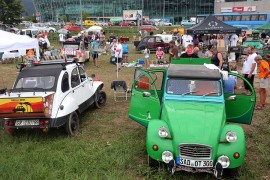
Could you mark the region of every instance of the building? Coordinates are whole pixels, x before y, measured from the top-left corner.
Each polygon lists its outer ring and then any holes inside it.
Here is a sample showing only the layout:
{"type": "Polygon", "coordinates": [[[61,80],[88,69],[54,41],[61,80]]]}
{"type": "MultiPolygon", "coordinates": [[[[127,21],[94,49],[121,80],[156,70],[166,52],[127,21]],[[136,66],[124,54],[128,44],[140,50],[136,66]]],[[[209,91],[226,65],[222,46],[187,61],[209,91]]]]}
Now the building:
{"type": "Polygon", "coordinates": [[[171,22],[176,24],[180,23],[182,19],[194,17],[198,14],[210,14],[214,13],[214,0],[33,0],[33,1],[38,12],[35,14],[40,14],[40,17],[36,18],[44,22],[49,21],[59,21],[65,15],[68,21],[75,20],[75,21],[80,19],[80,12],[87,12],[91,18],[101,18],[119,17],[123,17],[123,10],[142,10],[143,16],[147,16],[152,19],[161,19],[163,18],[170,19],[171,22]]]}
{"type": "Polygon", "coordinates": [[[234,12],[243,13],[248,13],[252,12],[257,13],[255,12],[264,13],[269,13],[270,11],[270,0],[215,0],[215,14],[226,13],[234,12]]]}

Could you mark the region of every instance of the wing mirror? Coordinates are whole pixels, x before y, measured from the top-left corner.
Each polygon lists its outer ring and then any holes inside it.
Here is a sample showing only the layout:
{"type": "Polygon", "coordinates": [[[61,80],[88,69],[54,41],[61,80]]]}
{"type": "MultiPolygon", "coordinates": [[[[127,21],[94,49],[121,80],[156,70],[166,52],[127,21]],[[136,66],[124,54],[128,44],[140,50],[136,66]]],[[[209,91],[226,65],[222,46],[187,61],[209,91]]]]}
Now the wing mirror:
{"type": "Polygon", "coordinates": [[[151,95],[151,93],[149,92],[143,92],[142,96],[145,97],[150,97],[151,95]]]}

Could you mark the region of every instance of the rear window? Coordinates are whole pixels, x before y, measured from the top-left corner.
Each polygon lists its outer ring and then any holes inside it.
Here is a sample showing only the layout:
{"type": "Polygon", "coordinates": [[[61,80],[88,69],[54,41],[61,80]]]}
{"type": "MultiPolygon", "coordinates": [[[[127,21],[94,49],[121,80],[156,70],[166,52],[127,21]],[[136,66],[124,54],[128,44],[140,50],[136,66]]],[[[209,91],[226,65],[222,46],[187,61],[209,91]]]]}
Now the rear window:
{"type": "Polygon", "coordinates": [[[55,77],[53,76],[42,76],[40,77],[28,77],[19,79],[16,85],[15,84],[15,89],[19,89],[21,91],[25,90],[28,91],[30,89],[34,89],[43,91],[44,90],[48,90],[53,88],[55,83],[55,77]]]}

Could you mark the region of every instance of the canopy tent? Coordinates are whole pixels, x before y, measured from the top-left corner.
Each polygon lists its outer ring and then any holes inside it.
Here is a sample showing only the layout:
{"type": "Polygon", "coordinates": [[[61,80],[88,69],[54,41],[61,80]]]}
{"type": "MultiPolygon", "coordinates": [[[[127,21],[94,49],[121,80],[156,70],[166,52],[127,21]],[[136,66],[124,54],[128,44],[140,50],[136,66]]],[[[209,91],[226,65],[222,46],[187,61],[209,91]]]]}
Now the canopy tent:
{"type": "Polygon", "coordinates": [[[256,28],[256,30],[270,31],[270,23],[266,24],[265,24],[256,28]]]}
{"type": "Polygon", "coordinates": [[[103,28],[99,26],[92,26],[88,28],[87,31],[100,32],[102,29],[103,31],[103,28]]]}
{"type": "Polygon", "coordinates": [[[187,34],[241,34],[241,29],[239,28],[228,25],[214,17],[214,16],[209,15],[211,16],[206,17],[202,22],[194,26],[187,29],[187,34]]]}
{"type": "Polygon", "coordinates": [[[0,35],[1,39],[0,44],[0,52],[7,52],[17,50],[20,52],[17,54],[21,55],[25,54],[27,49],[31,49],[35,48],[36,50],[36,54],[38,61],[40,56],[39,49],[38,40],[36,39],[31,38],[28,36],[23,35],[19,35],[4,31],[0,30],[0,35]]]}

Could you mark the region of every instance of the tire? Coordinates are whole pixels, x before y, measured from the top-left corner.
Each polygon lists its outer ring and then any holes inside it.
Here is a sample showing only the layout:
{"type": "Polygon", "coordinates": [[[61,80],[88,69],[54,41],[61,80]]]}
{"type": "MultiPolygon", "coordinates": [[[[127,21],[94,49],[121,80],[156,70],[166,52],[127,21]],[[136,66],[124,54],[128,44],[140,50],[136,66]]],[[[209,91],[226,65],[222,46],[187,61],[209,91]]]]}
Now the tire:
{"type": "Polygon", "coordinates": [[[226,172],[230,177],[235,178],[239,177],[240,173],[240,167],[236,167],[238,168],[226,169],[227,172],[226,172]]]}
{"type": "Polygon", "coordinates": [[[152,168],[156,168],[159,167],[159,161],[158,161],[154,159],[152,159],[148,154],[148,166],[152,168]]]}
{"type": "Polygon", "coordinates": [[[107,98],[106,93],[104,91],[100,90],[98,90],[96,94],[96,98],[94,99],[96,99],[95,103],[95,107],[99,109],[103,107],[104,106],[105,106],[107,98]]]}
{"type": "Polygon", "coordinates": [[[67,134],[71,136],[76,136],[74,135],[78,132],[79,128],[79,120],[78,116],[76,112],[73,112],[69,115],[68,120],[65,125],[65,129],[67,134]]]}

